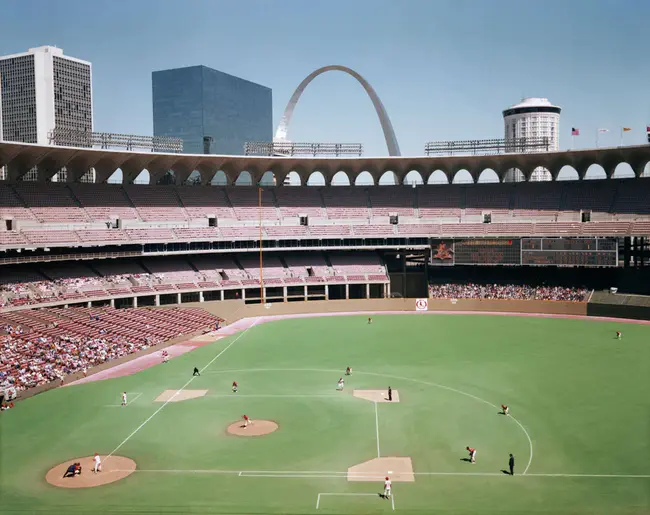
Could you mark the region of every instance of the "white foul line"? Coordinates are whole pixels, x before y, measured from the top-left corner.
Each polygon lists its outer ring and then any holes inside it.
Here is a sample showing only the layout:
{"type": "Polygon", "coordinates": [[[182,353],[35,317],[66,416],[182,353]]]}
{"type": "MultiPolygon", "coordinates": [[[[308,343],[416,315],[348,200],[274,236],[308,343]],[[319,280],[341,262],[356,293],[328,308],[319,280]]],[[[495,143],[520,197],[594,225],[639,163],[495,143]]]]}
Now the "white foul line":
{"type": "MultiPolygon", "coordinates": [[[[248,471],[207,469],[135,469],[136,473],[203,474],[230,474],[242,477],[296,478],[338,478],[347,480],[349,476],[358,478],[384,480],[384,476],[364,475],[368,473],[341,471],[311,471],[253,470],[248,471]]],[[[639,478],[650,479],[650,474],[591,474],[569,473],[529,473],[525,477],[551,477],[564,478],[568,477],[583,478],[639,478]]],[[[492,472],[414,472],[414,476],[468,476],[483,477],[494,476],[503,477],[504,473],[492,472]]],[[[118,472],[123,470],[115,470],[118,472]]]]}
{"type": "Polygon", "coordinates": [[[392,493],[391,495],[392,511],[395,511],[395,507],[394,496],[392,493]]]}
{"type": "Polygon", "coordinates": [[[380,448],[379,434],[378,419],[378,413],[377,402],[374,402],[375,413],[376,431],[377,452],[377,458],[381,457],[380,448]]]}
{"type": "MultiPolygon", "coordinates": [[[[166,401],[151,415],[118,445],[111,453],[107,455],[104,461],[106,461],[136,434],[141,429],[163,409],[170,402],[186,388],[190,385],[197,376],[192,376],[189,380],[166,401]]],[[[199,373],[205,370],[243,336],[247,333],[248,330],[256,325],[258,319],[256,319],[254,323],[248,327],[243,331],[208,363],[201,369],[199,373]]]]}

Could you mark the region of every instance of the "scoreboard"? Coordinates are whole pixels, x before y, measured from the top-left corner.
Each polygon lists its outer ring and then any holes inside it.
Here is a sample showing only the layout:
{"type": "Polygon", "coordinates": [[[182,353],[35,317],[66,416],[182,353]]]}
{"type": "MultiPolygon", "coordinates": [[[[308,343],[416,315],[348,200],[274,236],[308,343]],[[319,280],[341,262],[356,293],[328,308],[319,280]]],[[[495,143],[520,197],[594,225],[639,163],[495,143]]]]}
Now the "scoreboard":
{"type": "Polygon", "coordinates": [[[557,239],[547,238],[524,238],[522,242],[522,265],[581,266],[616,267],[618,263],[618,247],[616,239],[578,238],[557,239]]]}
{"type": "Polygon", "coordinates": [[[431,240],[432,252],[432,264],[485,265],[569,266],[602,267],[618,267],[618,240],[614,238],[558,238],[478,239],[431,240]]]}
{"type": "Polygon", "coordinates": [[[458,240],[454,242],[454,256],[456,264],[481,264],[504,265],[521,265],[521,240],[503,239],[470,239],[468,240],[458,240]]]}

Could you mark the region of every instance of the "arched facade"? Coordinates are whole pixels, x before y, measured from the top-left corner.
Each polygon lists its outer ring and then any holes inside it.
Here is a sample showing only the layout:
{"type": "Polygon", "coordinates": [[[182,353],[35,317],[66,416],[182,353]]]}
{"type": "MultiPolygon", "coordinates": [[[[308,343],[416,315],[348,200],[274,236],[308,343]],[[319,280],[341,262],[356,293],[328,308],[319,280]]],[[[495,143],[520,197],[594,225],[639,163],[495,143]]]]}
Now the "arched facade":
{"type": "Polygon", "coordinates": [[[388,150],[390,156],[401,156],[399,146],[391,123],[387,113],[381,101],[373,88],[365,78],[353,70],[347,67],[339,65],[331,65],[317,69],[306,77],[298,86],[291,97],[285,109],[283,116],[277,129],[275,137],[276,141],[286,141],[290,124],[294,109],[306,87],[318,76],[329,71],[341,71],[355,78],[361,85],[367,93],[374,106],[382,128],[388,150]]]}
{"type": "Polygon", "coordinates": [[[69,182],[75,182],[92,168],[97,183],[118,182],[131,185],[145,169],[149,174],[149,184],[158,184],[162,176],[173,176],[175,184],[183,184],[194,171],[200,172],[201,184],[210,184],[218,172],[220,181],[233,185],[244,171],[251,175],[248,184],[257,185],[265,173],[272,172],[278,187],[282,186],[287,175],[293,171],[299,175],[301,184],[306,184],[314,172],[320,172],[326,185],[330,185],[335,174],[343,170],[352,184],[365,171],[372,177],[372,183],[377,184],[384,173],[392,172],[399,184],[408,183],[407,174],[413,171],[419,172],[423,183],[431,183],[431,175],[435,172],[435,183],[442,182],[438,176],[446,177],[446,182],[451,183],[459,171],[463,170],[466,182],[483,182],[478,179],[486,169],[491,169],[501,182],[508,181],[508,171],[515,169],[520,171],[519,180],[528,181],[536,168],[541,166],[549,171],[553,180],[557,180],[561,170],[574,169],[578,180],[593,178],[587,171],[595,164],[603,169],[599,176],[610,180],[621,163],[629,165],[628,176],[641,177],[650,161],[650,145],[579,150],[531,154],[451,157],[306,158],[167,154],[44,146],[0,141],[0,167],[7,166],[8,182],[16,182],[26,175],[32,167],[38,166],[38,180],[44,182],[53,176],[46,170],[42,174],[40,164],[48,159],[66,168],[69,182]],[[113,176],[118,169],[122,172],[113,176]]]}

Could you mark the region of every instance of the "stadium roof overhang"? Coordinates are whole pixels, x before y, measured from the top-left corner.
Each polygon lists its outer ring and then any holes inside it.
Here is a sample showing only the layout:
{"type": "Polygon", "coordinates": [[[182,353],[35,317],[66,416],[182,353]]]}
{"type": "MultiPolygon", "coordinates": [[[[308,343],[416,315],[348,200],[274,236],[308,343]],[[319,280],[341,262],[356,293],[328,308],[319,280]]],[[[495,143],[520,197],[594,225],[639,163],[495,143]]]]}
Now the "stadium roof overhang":
{"type": "Polygon", "coordinates": [[[451,183],[457,171],[468,170],[475,183],[483,170],[493,169],[502,182],[508,169],[518,168],[528,180],[536,168],[545,167],[555,179],[563,166],[572,166],[582,180],[590,165],[597,164],[602,166],[609,179],[619,163],[628,163],[638,178],[650,159],[650,145],[646,145],[524,154],[509,154],[482,156],[424,157],[376,157],[326,158],[273,157],[177,154],[63,147],[7,142],[0,142],[0,166],[7,166],[9,181],[16,181],[37,165],[40,180],[47,180],[65,166],[68,173],[68,181],[76,181],[91,168],[95,169],[97,182],[104,182],[118,169],[122,169],[125,183],[130,183],[145,169],[149,171],[152,183],[172,169],[179,185],[196,169],[201,175],[201,182],[207,185],[218,171],[224,171],[229,184],[233,183],[242,171],[250,172],[253,185],[257,184],[266,171],[274,172],[277,185],[282,185],[286,176],[293,171],[299,175],[303,185],[314,171],[321,172],[328,186],[337,172],[344,171],[353,185],[359,173],[368,172],[376,184],[384,173],[393,171],[400,185],[411,170],[419,172],[425,182],[430,174],[437,170],[442,171],[451,183]]]}

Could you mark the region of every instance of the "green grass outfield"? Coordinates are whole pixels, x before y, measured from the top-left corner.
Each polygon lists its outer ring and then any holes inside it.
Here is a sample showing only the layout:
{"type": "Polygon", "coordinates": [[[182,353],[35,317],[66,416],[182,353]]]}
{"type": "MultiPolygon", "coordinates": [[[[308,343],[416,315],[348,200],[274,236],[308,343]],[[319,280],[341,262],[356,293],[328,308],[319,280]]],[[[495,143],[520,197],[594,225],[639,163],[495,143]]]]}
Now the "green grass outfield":
{"type": "Polygon", "coordinates": [[[473,315],[384,315],[367,324],[367,317],[349,316],[283,320],[259,325],[132,376],[57,389],[28,399],[0,416],[0,513],[198,513],[202,514],[315,513],[391,513],[392,504],[372,495],[323,495],[317,512],[317,494],[378,494],[382,483],[348,482],[343,474],[349,466],[381,456],[411,456],[416,474],[415,483],[394,483],[395,511],[404,513],[479,514],[559,514],[648,515],[650,507],[650,326],[597,321],[473,315]],[[140,470],[122,481],[98,488],[69,490],[52,487],[43,478],[49,467],[74,457],[109,453],[121,445],[116,454],[135,459],[140,470]],[[280,430],[263,438],[243,438],[226,435],[225,427],[245,413],[254,418],[278,421],[280,430]],[[207,367],[186,389],[209,389],[207,397],[164,405],[152,401],[165,389],[180,389],[190,380],[193,367],[207,367]],[[351,389],[385,389],[389,385],[400,391],[401,403],[376,405],[352,396],[351,389]],[[343,394],[335,392],[335,383],[349,364],[354,369],[343,394]],[[516,456],[516,476],[503,475],[510,451],[516,456]],[[123,389],[131,393],[132,403],[125,408],[114,408],[123,389]],[[476,465],[463,462],[467,445],[478,448],[476,465]],[[509,404],[513,417],[498,416],[495,406],[509,404]],[[237,396],[229,391],[233,380],[240,382],[237,396]],[[623,331],[623,341],[613,339],[616,329],[623,331]]]}

